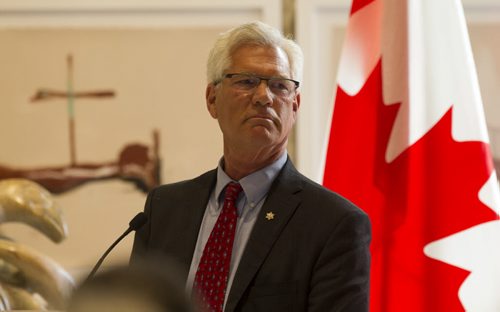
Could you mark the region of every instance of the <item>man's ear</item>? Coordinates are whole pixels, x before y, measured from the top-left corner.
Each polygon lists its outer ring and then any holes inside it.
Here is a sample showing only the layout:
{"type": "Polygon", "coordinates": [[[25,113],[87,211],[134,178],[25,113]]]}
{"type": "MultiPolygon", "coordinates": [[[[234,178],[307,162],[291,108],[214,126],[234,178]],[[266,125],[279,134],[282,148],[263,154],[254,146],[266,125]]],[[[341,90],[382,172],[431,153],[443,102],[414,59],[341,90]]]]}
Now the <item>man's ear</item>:
{"type": "Polygon", "coordinates": [[[301,102],[300,92],[297,92],[297,93],[294,98],[294,101],[292,103],[292,108],[294,115],[294,121],[296,120],[298,111],[300,107],[300,100],[301,102]]]}
{"type": "Polygon", "coordinates": [[[215,119],[217,119],[216,100],[216,87],[213,83],[209,83],[206,88],[206,102],[207,108],[211,116],[215,119]]]}

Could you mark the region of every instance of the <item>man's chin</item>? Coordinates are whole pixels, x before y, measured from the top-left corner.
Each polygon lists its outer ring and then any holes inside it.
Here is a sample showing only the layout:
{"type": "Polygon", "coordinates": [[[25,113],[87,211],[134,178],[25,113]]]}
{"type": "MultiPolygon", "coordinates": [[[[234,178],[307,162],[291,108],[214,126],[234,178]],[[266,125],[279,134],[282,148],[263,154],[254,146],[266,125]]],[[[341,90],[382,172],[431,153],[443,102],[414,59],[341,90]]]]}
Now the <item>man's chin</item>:
{"type": "Polygon", "coordinates": [[[270,140],[273,136],[275,134],[276,130],[275,128],[269,125],[253,125],[250,130],[253,138],[257,139],[270,140]]]}

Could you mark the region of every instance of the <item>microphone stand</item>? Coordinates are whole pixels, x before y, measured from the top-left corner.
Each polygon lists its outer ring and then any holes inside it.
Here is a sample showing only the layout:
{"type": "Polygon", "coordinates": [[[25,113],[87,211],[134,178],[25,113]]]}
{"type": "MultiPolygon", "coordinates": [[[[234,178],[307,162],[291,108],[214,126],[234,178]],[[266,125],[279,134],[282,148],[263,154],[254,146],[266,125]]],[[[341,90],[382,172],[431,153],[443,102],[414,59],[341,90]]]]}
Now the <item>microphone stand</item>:
{"type": "Polygon", "coordinates": [[[138,230],[141,227],[147,222],[147,217],[144,212],[140,212],[130,221],[128,229],[110,246],[100,258],[91,271],[87,277],[84,283],[86,283],[91,280],[99,268],[102,264],[104,260],[117,244],[120,243],[123,238],[127,236],[130,232],[138,230]]]}

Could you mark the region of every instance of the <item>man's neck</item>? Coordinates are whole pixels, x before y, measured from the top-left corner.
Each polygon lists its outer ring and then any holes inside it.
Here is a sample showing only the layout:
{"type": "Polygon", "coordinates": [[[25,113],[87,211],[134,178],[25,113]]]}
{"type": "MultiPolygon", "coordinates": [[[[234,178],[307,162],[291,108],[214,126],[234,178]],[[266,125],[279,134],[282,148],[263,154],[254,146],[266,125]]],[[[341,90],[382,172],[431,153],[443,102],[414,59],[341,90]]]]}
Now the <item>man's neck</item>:
{"type": "Polygon", "coordinates": [[[242,153],[236,153],[225,150],[224,155],[224,170],[229,177],[237,181],[271,164],[277,160],[286,152],[285,149],[281,149],[274,152],[268,153],[258,153],[254,154],[242,153]]]}

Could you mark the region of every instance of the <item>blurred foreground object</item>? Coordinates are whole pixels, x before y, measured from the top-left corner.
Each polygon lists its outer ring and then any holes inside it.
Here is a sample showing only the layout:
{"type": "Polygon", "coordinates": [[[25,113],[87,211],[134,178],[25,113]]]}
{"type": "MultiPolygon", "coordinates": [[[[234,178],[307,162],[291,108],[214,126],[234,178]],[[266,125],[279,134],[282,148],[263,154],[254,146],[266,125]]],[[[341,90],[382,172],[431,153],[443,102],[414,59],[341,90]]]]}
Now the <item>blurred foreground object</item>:
{"type": "MultiPolygon", "coordinates": [[[[63,309],[74,286],[71,276],[58,264],[46,256],[28,247],[4,237],[0,239],[0,311],[10,310],[29,309],[45,310],[50,309],[63,309]]],[[[0,181],[0,223],[13,222],[20,222],[31,226],[56,243],[62,242],[67,236],[67,227],[62,217],[61,211],[48,191],[36,183],[23,179],[9,179],[0,181]]]]}
{"type": "Polygon", "coordinates": [[[177,276],[176,266],[169,261],[160,262],[144,262],[139,265],[118,267],[98,274],[78,287],[70,301],[68,312],[149,312],[192,312],[196,311],[186,294],[183,284],[177,276]]]}

